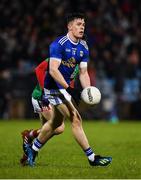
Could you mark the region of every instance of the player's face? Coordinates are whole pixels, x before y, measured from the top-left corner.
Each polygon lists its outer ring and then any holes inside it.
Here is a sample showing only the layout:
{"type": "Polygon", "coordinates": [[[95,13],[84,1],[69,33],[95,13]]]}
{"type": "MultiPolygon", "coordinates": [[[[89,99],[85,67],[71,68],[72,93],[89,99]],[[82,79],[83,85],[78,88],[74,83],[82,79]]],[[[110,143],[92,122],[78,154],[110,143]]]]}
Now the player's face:
{"type": "Polygon", "coordinates": [[[71,22],[70,21],[68,28],[69,26],[69,31],[71,31],[71,34],[77,39],[82,39],[84,35],[85,26],[85,22],[84,19],[79,18],[77,19],[76,19],[71,22]]]}

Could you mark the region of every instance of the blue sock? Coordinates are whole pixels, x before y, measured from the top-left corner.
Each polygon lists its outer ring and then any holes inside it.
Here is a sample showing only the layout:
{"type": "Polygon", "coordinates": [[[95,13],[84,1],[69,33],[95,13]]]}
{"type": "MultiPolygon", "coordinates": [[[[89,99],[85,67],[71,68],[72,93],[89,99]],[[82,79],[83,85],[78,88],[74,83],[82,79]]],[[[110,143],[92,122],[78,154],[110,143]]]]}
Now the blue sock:
{"type": "Polygon", "coordinates": [[[95,155],[92,149],[89,147],[88,149],[84,150],[84,151],[86,155],[90,161],[94,161],[94,157],[95,155]]]}
{"type": "Polygon", "coordinates": [[[43,143],[42,143],[36,138],[33,143],[32,148],[33,150],[37,151],[41,150],[39,149],[45,144],[43,143]]]}

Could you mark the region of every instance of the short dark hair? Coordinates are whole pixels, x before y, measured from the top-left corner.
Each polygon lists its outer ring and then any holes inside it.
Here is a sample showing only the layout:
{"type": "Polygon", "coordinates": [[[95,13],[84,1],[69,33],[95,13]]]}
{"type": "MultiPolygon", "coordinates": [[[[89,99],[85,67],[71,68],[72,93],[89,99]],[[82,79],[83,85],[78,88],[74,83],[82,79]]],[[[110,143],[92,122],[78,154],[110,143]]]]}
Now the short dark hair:
{"type": "Polygon", "coordinates": [[[75,19],[79,19],[78,18],[86,20],[85,19],[85,15],[83,13],[79,12],[72,12],[74,13],[69,13],[67,16],[67,24],[75,19]]]}

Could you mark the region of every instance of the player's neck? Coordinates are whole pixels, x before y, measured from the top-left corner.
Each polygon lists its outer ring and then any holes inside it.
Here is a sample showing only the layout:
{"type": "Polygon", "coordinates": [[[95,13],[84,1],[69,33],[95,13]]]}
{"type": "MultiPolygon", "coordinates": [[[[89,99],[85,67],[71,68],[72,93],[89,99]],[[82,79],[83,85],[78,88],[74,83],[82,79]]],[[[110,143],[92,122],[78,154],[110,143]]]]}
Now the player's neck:
{"type": "Polygon", "coordinates": [[[72,33],[70,32],[68,32],[67,36],[70,41],[75,44],[78,44],[79,40],[78,38],[74,37],[72,33]]]}

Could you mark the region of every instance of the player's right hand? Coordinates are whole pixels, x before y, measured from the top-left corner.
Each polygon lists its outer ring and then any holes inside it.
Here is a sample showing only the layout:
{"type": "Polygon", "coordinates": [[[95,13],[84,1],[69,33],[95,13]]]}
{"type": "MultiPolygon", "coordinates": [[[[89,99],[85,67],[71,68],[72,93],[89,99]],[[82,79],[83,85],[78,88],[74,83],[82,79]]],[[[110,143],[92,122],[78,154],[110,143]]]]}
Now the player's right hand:
{"type": "Polygon", "coordinates": [[[70,85],[66,90],[72,97],[77,105],[79,105],[81,94],[80,90],[75,88],[71,88],[70,85]]]}

